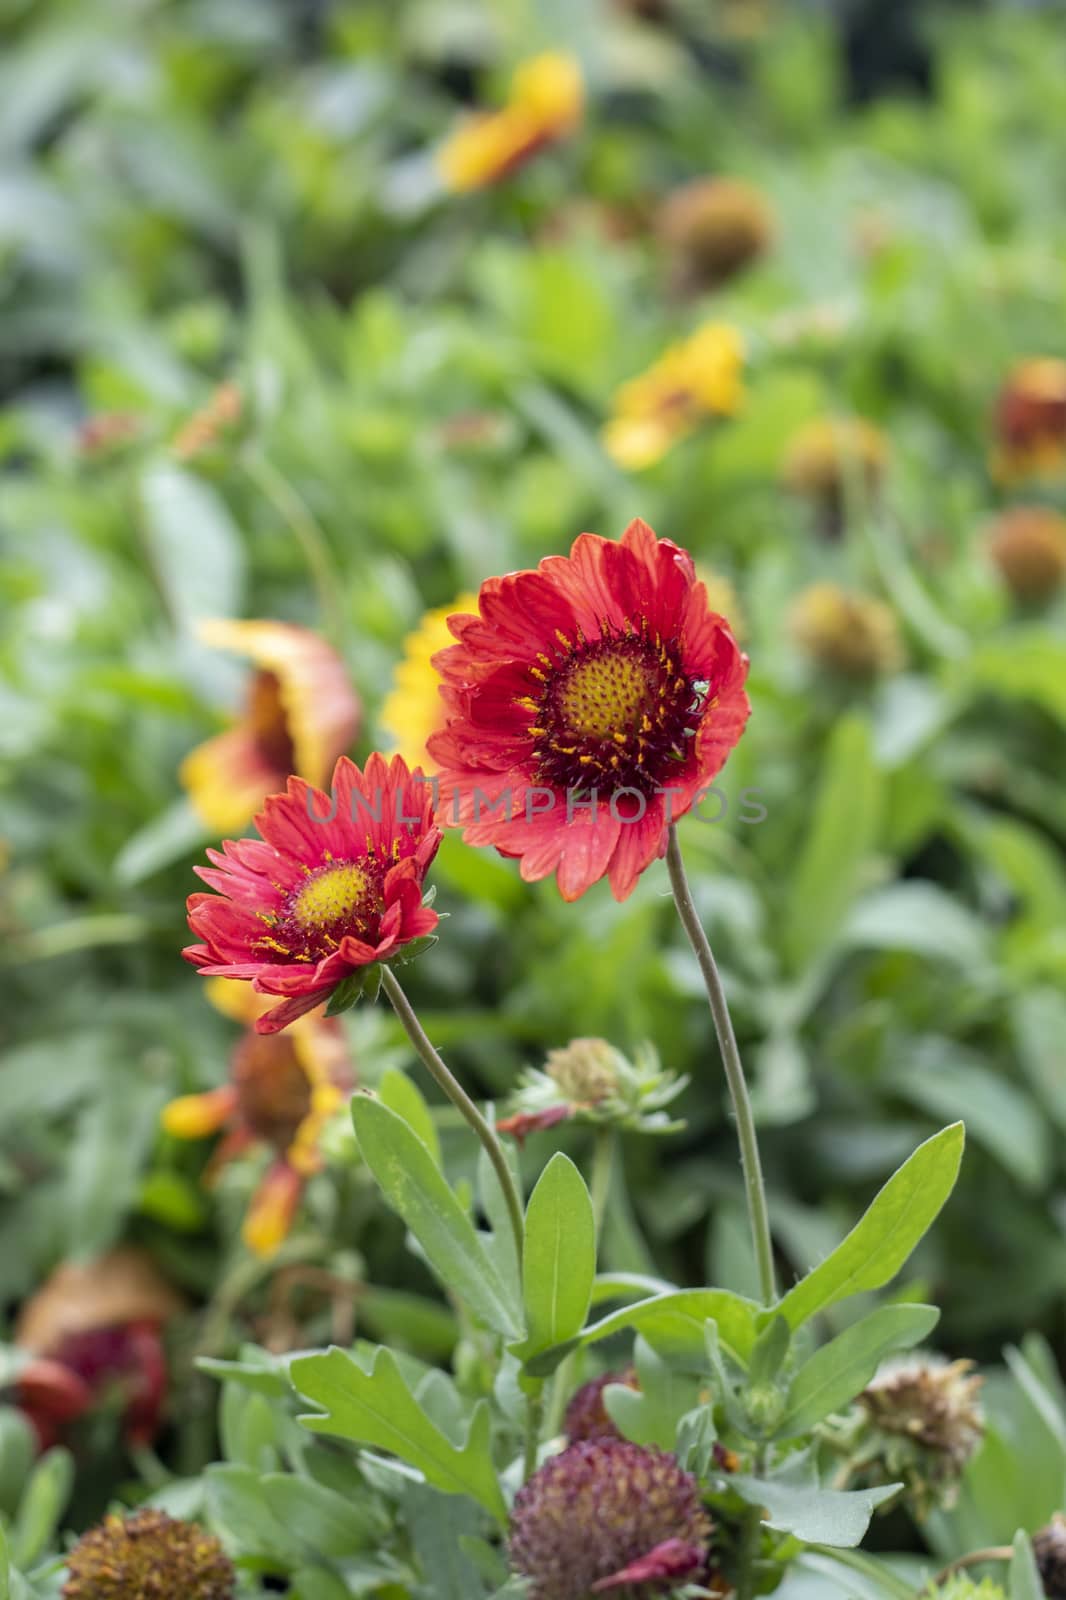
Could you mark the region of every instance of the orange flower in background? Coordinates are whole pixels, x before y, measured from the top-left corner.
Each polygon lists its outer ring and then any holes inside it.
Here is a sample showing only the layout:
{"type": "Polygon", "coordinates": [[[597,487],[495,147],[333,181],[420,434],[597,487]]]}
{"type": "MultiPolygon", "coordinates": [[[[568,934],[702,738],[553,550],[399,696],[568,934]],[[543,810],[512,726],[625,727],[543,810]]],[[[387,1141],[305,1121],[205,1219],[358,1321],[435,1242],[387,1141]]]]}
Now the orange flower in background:
{"type": "Polygon", "coordinates": [[[160,1426],[168,1379],[161,1329],[183,1309],[184,1302],[146,1253],[122,1246],[89,1263],[63,1262],[23,1307],[14,1330],[15,1345],[34,1357],[16,1374],[16,1402],[34,1425],[42,1449],[59,1441],[67,1424],[108,1405],[117,1405],[128,1444],[150,1444],[160,1426]]]}
{"type": "Polygon", "coordinates": [[[491,185],[510,175],[545,147],[571,134],[580,125],[584,108],[584,87],[580,69],[575,59],[559,51],[540,54],[519,66],[513,76],[507,103],[501,110],[471,117],[458,127],[437,151],[438,166],[446,186],[457,193],[491,185]]]}
{"type": "Polygon", "coordinates": [[[432,819],[434,788],[396,756],[390,763],[375,752],[362,771],[345,756],[335,765],[330,796],[291,776],[285,793],[268,797],[256,821],[262,839],[226,840],[221,851],[207,850],[212,867],[196,867],[197,875],[217,893],[193,893],[187,903],[189,926],[203,942],[187,947],[182,955],[206,975],[250,981],[257,992],[286,998],[255,1021],[258,1033],[275,1033],[325,1001],[341,983],[369,966],[395,958],[405,946],[434,932],[440,918],[423,900],[423,879],[442,837],[432,819]]]}
{"type": "Polygon", "coordinates": [[[477,595],[463,592],[452,604],[426,611],[417,628],[404,640],[404,656],[394,671],[393,686],[381,709],[381,723],[396,749],[410,767],[420,766],[430,772],[433,765],[427,747],[430,736],[445,726],[445,705],[440,692],[441,678],[433,663],[433,656],[453,642],[448,625],[448,616],[476,609],[477,595]]]}
{"type": "Polygon", "coordinates": [[[739,333],[730,326],[713,322],[702,327],[684,341],[673,346],[646,372],[623,385],[616,393],[613,416],[603,430],[604,447],[620,466],[637,471],[655,464],[665,456],[672,446],[689,435],[706,419],[736,414],[743,400],[742,372],[743,344],[739,333]]]}
{"type": "Polygon", "coordinates": [[[719,770],[742,733],[750,708],[744,685],[748,665],[725,619],[712,611],[690,555],[637,519],[617,542],[584,532],[567,556],[546,557],[537,569],[488,580],[479,591],[479,614],[454,616],[449,624],[457,643],[434,659],[445,681],[447,727],[428,741],[440,778],[441,817],[465,825],[465,840],[521,859],[521,875],[529,882],[555,873],[563,898],[574,900],[605,875],[619,901],[632,891],[641,872],[666,850],[669,823],[686,814],[719,770]]]}
{"type": "Polygon", "coordinates": [[[1053,599],[1066,581],[1066,517],[1049,507],[1038,505],[1019,505],[1002,512],[992,524],[987,541],[988,554],[999,575],[1015,599],[1023,605],[1038,605],[1053,599]]]}
{"type": "Polygon", "coordinates": [[[243,983],[215,978],[207,986],[208,996],[220,1011],[245,1025],[246,1031],[231,1053],[229,1083],[219,1089],[176,1099],[163,1111],[163,1125],[170,1134],[181,1139],[199,1139],[221,1131],[225,1135],[213,1158],[211,1172],[256,1146],[267,1145],[276,1156],[258,1187],[242,1230],[245,1242],[257,1255],[272,1256],[291,1228],[307,1177],[322,1168],[318,1143],[325,1124],[350,1096],[356,1081],[341,1023],[316,1012],[300,1017],[285,1035],[261,1035],[253,1026],[272,1002],[243,983]]]}
{"type": "Polygon", "coordinates": [[[337,758],[349,747],[360,726],[361,706],[342,660],[330,646],[309,630],[282,622],[217,619],[201,623],[200,637],[211,646],[247,657],[256,668],[248,689],[245,711],[235,726],[194,748],[181,764],[180,779],[206,826],[219,834],[242,830],[268,795],[282,788],[291,772],[315,784],[325,783],[337,758]]]}
{"type": "Polygon", "coordinates": [[[1002,481],[1012,481],[1033,476],[1057,476],[1066,471],[1066,360],[1044,357],[1022,360],[1010,372],[998,398],[995,417],[996,443],[993,460],[993,472],[1002,481]]]}

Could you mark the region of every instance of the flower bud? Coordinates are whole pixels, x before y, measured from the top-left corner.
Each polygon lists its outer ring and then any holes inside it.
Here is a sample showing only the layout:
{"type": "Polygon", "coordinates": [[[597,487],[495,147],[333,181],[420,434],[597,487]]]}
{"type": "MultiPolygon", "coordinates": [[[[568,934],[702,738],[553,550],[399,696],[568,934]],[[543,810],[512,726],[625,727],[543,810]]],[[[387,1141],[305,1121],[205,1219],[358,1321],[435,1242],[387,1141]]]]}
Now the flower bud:
{"type": "Polygon", "coordinates": [[[825,520],[827,532],[838,535],[852,484],[861,493],[874,497],[883,483],[889,459],[888,441],[882,431],[865,418],[820,418],[807,423],[794,434],[786,453],[782,471],[783,482],[788,489],[812,502],[825,520]]]}
{"type": "Polygon", "coordinates": [[[776,226],[769,204],[755,187],[742,181],[723,178],[701,178],[684,185],[668,195],[659,212],[657,231],[673,258],[677,287],[690,292],[723,284],[759,259],[771,247],[776,226]]]}
{"type": "Polygon", "coordinates": [[[867,595],[849,592],[832,582],[819,582],[804,590],[793,605],[790,616],[791,631],[796,644],[817,666],[832,675],[859,680],[872,678],[897,669],[902,665],[904,654],[895,613],[886,603],[867,595]]]}
{"type": "Polygon", "coordinates": [[[597,1038],[575,1038],[567,1046],[548,1052],[546,1072],[556,1084],[567,1102],[583,1106],[596,1105],[618,1092],[619,1076],[615,1051],[605,1040],[597,1038]]]}
{"type": "Polygon", "coordinates": [[[585,1383],[573,1395],[566,1409],[563,1424],[563,1432],[571,1444],[581,1441],[620,1436],[618,1429],[607,1411],[604,1403],[603,1392],[608,1385],[624,1385],[633,1389],[639,1388],[635,1370],[629,1367],[623,1372],[608,1372],[585,1383]]]}
{"type": "Polygon", "coordinates": [[[1066,580],[1066,517],[1051,509],[1040,506],[1018,506],[1004,512],[994,521],[988,542],[988,553],[1004,582],[1016,599],[1023,604],[1036,604],[1050,599],[1066,580]]]}
{"type": "Polygon", "coordinates": [[[218,1539],[194,1524],[174,1520],[162,1511],[144,1509],[127,1518],[111,1515],[81,1538],[68,1556],[68,1578],[62,1590],[63,1600],[153,1600],[157,1596],[180,1596],[182,1600],[233,1600],[236,1590],[235,1570],[218,1539]]]}
{"type": "Polygon", "coordinates": [[[865,1451],[864,1467],[869,1481],[886,1483],[903,1480],[906,1496],[916,1515],[923,1517],[934,1507],[948,1507],[955,1501],[962,1472],[983,1437],[984,1418],[976,1397],[984,1379],[973,1373],[971,1361],[949,1362],[934,1356],[921,1356],[903,1363],[887,1365],[859,1398],[873,1428],[865,1451]]]}

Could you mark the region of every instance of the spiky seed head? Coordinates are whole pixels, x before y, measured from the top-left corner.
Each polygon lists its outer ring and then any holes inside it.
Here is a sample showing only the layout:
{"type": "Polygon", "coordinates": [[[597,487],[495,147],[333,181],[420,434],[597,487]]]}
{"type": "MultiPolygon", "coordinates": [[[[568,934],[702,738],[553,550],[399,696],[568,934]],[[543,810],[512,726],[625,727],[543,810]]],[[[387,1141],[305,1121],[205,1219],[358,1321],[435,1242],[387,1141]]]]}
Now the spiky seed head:
{"type": "Polygon", "coordinates": [[[236,1590],[235,1570],[218,1539],[195,1524],[174,1520],[162,1511],[145,1509],[127,1518],[112,1514],[81,1538],[67,1557],[68,1576],[62,1591],[63,1600],[177,1600],[233,1600],[236,1590]]]}

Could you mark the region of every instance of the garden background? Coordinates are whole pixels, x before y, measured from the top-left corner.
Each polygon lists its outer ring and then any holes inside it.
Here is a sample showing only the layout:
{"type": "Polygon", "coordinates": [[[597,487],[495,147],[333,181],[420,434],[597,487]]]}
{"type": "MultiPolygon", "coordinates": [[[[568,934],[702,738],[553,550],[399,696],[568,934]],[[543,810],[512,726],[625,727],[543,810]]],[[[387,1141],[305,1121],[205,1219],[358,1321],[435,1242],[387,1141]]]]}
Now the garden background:
{"type": "MultiPolygon", "coordinates": [[[[1063,536],[1050,514],[1066,508],[1066,420],[1027,458],[1005,420],[1021,363],[1066,356],[1066,19],[1060,6],[836,7],[781,3],[294,0],[5,0],[0,7],[0,852],[0,1299],[12,1339],[21,1310],[62,1261],[90,1261],[120,1242],[147,1253],[182,1296],[159,1460],[191,1476],[215,1451],[214,1389],[192,1363],[251,1337],[279,1349],[328,1339],[332,1317],[442,1359],[454,1340],[448,1311],[375,1197],[348,1134],[335,1130],[281,1251],[263,1260],[242,1243],[240,1225],[268,1157],[252,1150],[204,1185],[211,1142],[179,1140],[160,1121],[171,1099],[222,1085],[237,1032],[180,958],[193,865],[220,835],[199,818],[178,774],[188,753],[239,714],[249,666],[203,640],[205,618],[276,619],[319,631],[342,656],[362,707],[354,755],[416,737],[410,701],[385,707],[409,633],[484,578],[565,550],[583,528],[616,537],[634,515],[692,552],[751,656],[752,720],[721,781],[725,816],[684,828],[699,907],[722,964],[760,1123],[775,1236],[796,1275],[823,1256],[902,1157],[943,1123],[964,1117],[970,1142],[959,1190],[909,1269],[907,1288],[938,1299],[944,1348],[987,1362],[1034,1329],[1062,1356],[1066,1210],[1066,647],[1063,536]],[[731,325],[744,343],[743,397],[727,416],[697,414],[646,463],[609,448],[621,387],[706,323],[731,325]],[[450,183],[438,152],[467,112],[506,105],[515,68],[545,51],[579,61],[584,106],[529,159],[477,187],[450,183]],[[732,181],[737,260],[707,260],[666,198],[702,178],[732,181]]],[[[504,860],[447,837],[435,870],[445,936],[405,977],[428,1031],[466,1083],[507,1110],[520,1073],[575,1036],[603,1036],[630,1056],[652,1040],[665,1067],[690,1078],[669,1136],[626,1135],[613,1165],[603,1253],[610,1268],[750,1288],[753,1276],[734,1141],[696,970],[656,869],[619,905],[602,882],[575,908],[504,860]]],[[[363,1084],[414,1061],[388,1010],[366,1004],[343,1018],[363,1084]]],[[[68,1525],[81,1527],[135,1471],[114,1428],[93,1444],[107,1467],[79,1477],[68,1525]]],[[[588,1130],[560,1127],[524,1144],[531,1175],[555,1147],[586,1153],[588,1130]]],[[[442,1109],[450,1170],[474,1158],[442,1109]]]]}

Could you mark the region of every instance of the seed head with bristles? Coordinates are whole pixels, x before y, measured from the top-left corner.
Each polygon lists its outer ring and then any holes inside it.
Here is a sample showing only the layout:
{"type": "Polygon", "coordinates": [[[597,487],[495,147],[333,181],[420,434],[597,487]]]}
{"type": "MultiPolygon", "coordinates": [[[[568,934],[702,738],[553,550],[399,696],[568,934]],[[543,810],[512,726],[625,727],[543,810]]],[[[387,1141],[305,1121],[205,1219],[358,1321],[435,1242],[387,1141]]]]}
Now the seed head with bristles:
{"type": "Polygon", "coordinates": [[[873,1426],[865,1463],[870,1475],[882,1482],[904,1481],[907,1499],[920,1518],[935,1506],[949,1507],[956,1497],[962,1472],[983,1437],[984,1419],[977,1397],[983,1381],[968,1360],[951,1362],[932,1356],[921,1356],[905,1362],[887,1365],[859,1398],[873,1426]]]}
{"type": "Polygon", "coordinates": [[[68,1577],[62,1591],[63,1600],[178,1600],[233,1600],[236,1590],[235,1570],[218,1539],[195,1524],[177,1521],[161,1511],[145,1509],[127,1518],[112,1514],[81,1538],[67,1557],[68,1577]]]}
{"type": "Polygon", "coordinates": [[[608,1587],[607,1581],[660,1548],[669,1546],[672,1557],[688,1548],[690,1577],[705,1561],[712,1524],[702,1504],[696,1479],[682,1469],[672,1455],[614,1438],[579,1441],[545,1462],[519,1491],[513,1509],[509,1553],[513,1571],[529,1581],[529,1600],[585,1600],[608,1587]]]}
{"type": "Polygon", "coordinates": [[[1032,1543],[1035,1560],[1047,1600],[1066,1600],[1066,1515],[1060,1512],[1055,1514],[1049,1524],[1033,1535],[1032,1543]]]}

